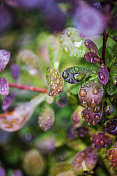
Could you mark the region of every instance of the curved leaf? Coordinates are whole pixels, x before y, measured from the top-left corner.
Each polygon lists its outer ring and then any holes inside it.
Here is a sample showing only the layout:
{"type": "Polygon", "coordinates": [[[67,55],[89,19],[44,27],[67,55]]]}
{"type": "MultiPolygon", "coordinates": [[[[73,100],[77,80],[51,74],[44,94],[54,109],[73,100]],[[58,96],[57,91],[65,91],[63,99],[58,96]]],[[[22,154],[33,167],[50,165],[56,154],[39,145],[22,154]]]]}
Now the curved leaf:
{"type": "Polygon", "coordinates": [[[99,51],[96,45],[93,41],[89,39],[85,39],[84,43],[86,47],[89,51],[94,53],[99,56],[99,51]]]}
{"type": "Polygon", "coordinates": [[[101,65],[98,73],[98,77],[101,84],[106,85],[109,79],[109,73],[108,68],[103,65],[101,65]]]}
{"type": "Polygon", "coordinates": [[[7,80],[4,78],[0,78],[0,94],[3,95],[8,95],[9,93],[9,86],[7,80]]]}
{"type": "Polygon", "coordinates": [[[10,59],[10,52],[9,52],[5,50],[0,50],[0,72],[5,68],[8,63],[10,59]]]}
{"type": "Polygon", "coordinates": [[[84,79],[85,79],[92,74],[92,70],[87,69],[82,67],[76,66],[68,68],[67,69],[63,71],[62,76],[67,83],[74,84],[79,82],[83,80],[84,79]]]}
{"type": "Polygon", "coordinates": [[[92,63],[100,63],[100,59],[96,54],[92,52],[87,52],[89,53],[85,53],[84,58],[87,62],[92,63]]]}
{"type": "Polygon", "coordinates": [[[63,90],[64,86],[64,82],[62,77],[59,72],[55,69],[49,67],[47,70],[47,79],[50,85],[49,92],[49,96],[56,96],[57,95],[63,90]]]}
{"type": "Polygon", "coordinates": [[[79,30],[78,32],[78,29],[72,27],[68,27],[70,28],[67,28],[64,30],[60,36],[60,43],[64,51],[70,56],[83,57],[84,54],[88,51],[84,44],[84,39],[85,38],[81,37],[79,30]]]}

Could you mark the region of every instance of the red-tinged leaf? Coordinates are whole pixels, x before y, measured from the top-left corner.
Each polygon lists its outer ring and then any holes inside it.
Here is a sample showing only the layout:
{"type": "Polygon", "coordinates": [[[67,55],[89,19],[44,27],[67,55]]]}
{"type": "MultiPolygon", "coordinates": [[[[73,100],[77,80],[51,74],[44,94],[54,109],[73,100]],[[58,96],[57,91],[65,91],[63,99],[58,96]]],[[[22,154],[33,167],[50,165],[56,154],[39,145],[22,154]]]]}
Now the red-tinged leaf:
{"type": "Polygon", "coordinates": [[[0,114],[0,127],[1,129],[9,132],[13,132],[18,130],[23,127],[23,126],[31,116],[34,110],[35,106],[35,104],[30,102],[25,102],[27,103],[18,104],[15,108],[15,109],[9,112],[6,112],[2,114],[0,114]]]}
{"type": "Polygon", "coordinates": [[[93,134],[92,139],[91,137],[93,147],[100,149],[104,148],[105,147],[109,146],[112,141],[112,137],[110,135],[103,132],[95,132],[97,133],[93,134]]]}
{"type": "Polygon", "coordinates": [[[89,51],[94,53],[99,56],[99,51],[96,45],[93,41],[89,39],[85,39],[84,42],[84,43],[86,47],[89,51]]]}
{"type": "Polygon", "coordinates": [[[85,53],[84,58],[87,62],[92,63],[99,63],[100,61],[100,59],[95,53],[91,52],[87,52],[89,53],[85,53]]]}
{"type": "Polygon", "coordinates": [[[0,50],[0,72],[5,68],[8,63],[10,59],[10,52],[9,52],[5,50],[0,50]]]}
{"type": "Polygon", "coordinates": [[[112,149],[108,149],[107,152],[107,153],[106,157],[109,162],[109,163],[113,168],[117,170],[117,149],[113,149],[112,151],[112,149]]]}
{"type": "Polygon", "coordinates": [[[2,109],[5,111],[10,107],[15,97],[15,93],[9,93],[7,96],[6,95],[2,101],[2,109]]]}
{"type": "Polygon", "coordinates": [[[20,70],[18,65],[16,64],[12,64],[11,67],[11,72],[12,76],[16,82],[17,81],[18,81],[20,73],[20,70]]]}
{"type": "Polygon", "coordinates": [[[101,65],[98,73],[99,80],[101,84],[106,85],[109,79],[109,73],[108,68],[103,65],[101,65]]]}
{"type": "Polygon", "coordinates": [[[8,95],[9,93],[9,86],[7,80],[4,78],[0,78],[0,94],[3,95],[8,95]]]}
{"type": "Polygon", "coordinates": [[[95,106],[97,107],[91,108],[89,107],[84,109],[82,112],[82,114],[83,120],[84,120],[89,124],[94,125],[100,121],[102,114],[102,109],[100,105],[95,106]]]}
{"type": "Polygon", "coordinates": [[[87,147],[87,148],[77,153],[73,159],[72,166],[73,171],[78,174],[78,173],[82,173],[84,171],[91,171],[95,166],[97,162],[98,157],[97,154],[97,149],[96,149],[92,147],[87,147]]]}
{"type": "Polygon", "coordinates": [[[88,82],[83,83],[83,84],[80,89],[78,95],[81,102],[83,106],[88,107],[86,106],[94,107],[100,103],[103,96],[103,88],[101,84],[99,84],[95,81],[96,82],[90,81],[88,82]]]}
{"type": "Polygon", "coordinates": [[[112,135],[116,135],[115,136],[117,135],[117,119],[115,118],[116,119],[111,119],[106,122],[103,126],[102,129],[103,131],[108,133],[112,135]]]}

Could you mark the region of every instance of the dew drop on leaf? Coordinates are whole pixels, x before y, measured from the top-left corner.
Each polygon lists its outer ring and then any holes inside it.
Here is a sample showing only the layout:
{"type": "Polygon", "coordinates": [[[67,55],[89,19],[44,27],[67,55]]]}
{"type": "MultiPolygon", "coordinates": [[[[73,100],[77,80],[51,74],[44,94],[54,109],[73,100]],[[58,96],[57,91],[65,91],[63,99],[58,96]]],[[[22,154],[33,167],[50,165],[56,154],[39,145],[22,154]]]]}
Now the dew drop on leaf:
{"type": "Polygon", "coordinates": [[[92,72],[91,70],[81,67],[77,66],[72,67],[68,68],[67,69],[63,71],[62,76],[64,80],[68,83],[73,84],[77,83],[88,77],[92,72]]]}
{"type": "Polygon", "coordinates": [[[95,53],[98,57],[99,55],[99,51],[96,45],[93,41],[89,39],[85,39],[84,42],[84,43],[86,47],[89,51],[95,53]]]}
{"type": "Polygon", "coordinates": [[[10,59],[10,52],[5,50],[0,50],[0,72],[5,68],[8,63],[10,59]]]}
{"type": "Polygon", "coordinates": [[[73,159],[72,164],[72,168],[74,172],[78,174],[78,173],[82,172],[81,173],[84,171],[89,171],[93,170],[93,169],[95,166],[97,162],[97,157],[98,159],[97,154],[97,149],[96,149],[92,147],[87,147],[87,148],[77,153],[73,159]]]}
{"type": "Polygon", "coordinates": [[[41,129],[45,131],[49,130],[53,125],[54,123],[54,112],[52,108],[48,107],[47,108],[46,107],[40,115],[38,119],[38,123],[41,129]]]}
{"type": "Polygon", "coordinates": [[[93,147],[98,148],[96,149],[101,149],[105,147],[109,146],[112,141],[112,137],[109,135],[103,132],[95,132],[97,133],[93,134],[92,139],[91,137],[93,147]]]}
{"type": "Polygon", "coordinates": [[[89,107],[84,109],[82,112],[82,116],[83,120],[84,120],[89,124],[94,125],[100,121],[101,119],[102,114],[102,110],[101,105],[98,105],[93,108],[89,107]]]}
{"type": "Polygon", "coordinates": [[[114,149],[108,149],[106,153],[106,157],[109,162],[110,166],[112,166],[116,171],[117,169],[117,149],[116,148],[114,149]]]}
{"type": "Polygon", "coordinates": [[[84,54],[86,54],[84,53],[88,51],[84,44],[84,40],[80,35],[80,33],[78,29],[72,27],[68,27],[70,28],[67,28],[61,33],[60,38],[60,42],[61,46],[66,53],[70,56],[81,57],[83,57],[84,54]]]}
{"type": "Polygon", "coordinates": [[[117,119],[115,118],[116,119],[111,119],[106,122],[105,123],[102,128],[103,131],[108,133],[112,135],[115,135],[116,137],[117,133],[117,119]]]}
{"type": "Polygon", "coordinates": [[[9,93],[9,86],[7,80],[4,78],[0,78],[0,94],[3,95],[8,95],[9,93]]]}
{"type": "Polygon", "coordinates": [[[56,96],[57,95],[63,90],[64,86],[64,81],[62,77],[59,72],[55,69],[49,67],[47,70],[47,79],[49,83],[50,87],[49,88],[49,96],[56,96]]]}
{"type": "Polygon", "coordinates": [[[11,67],[11,72],[12,76],[16,82],[17,81],[18,81],[20,73],[20,70],[18,64],[12,64],[11,67]]]}
{"type": "Polygon", "coordinates": [[[100,59],[95,53],[91,52],[87,52],[89,53],[85,53],[84,58],[87,62],[92,63],[99,63],[100,61],[100,59]]]}
{"type": "Polygon", "coordinates": [[[15,97],[15,93],[8,93],[10,94],[6,95],[2,101],[2,109],[5,111],[10,107],[15,97]]]}
{"type": "Polygon", "coordinates": [[[100,83],[99,85],[97,82],[89,81],[90,82],[83,83],[83,84],[80,89],[78,95],[81,102],[83,106],[88,107],[86,106],[94,107],[100,103],[103,96],[103,88],[100,83]]]}
{"type": "Polygon", "coordinates": [[[101,65],[98,73],[98,77],[101,84],[106,85],[109,79],[109,73],[108,68],[103,65],[101,65]]]}
{"type": "Polygon", "coordinates": [[[0,127],[1,129],[9,132],[13,132],[18,130],[23,127],[23,126],[32,115],[33,112],[36,105],[35,104],[30,102],[25,102],[27,103],[22,103],[17,105],[14,109],[14,110],[0,114],[0,127]]]}

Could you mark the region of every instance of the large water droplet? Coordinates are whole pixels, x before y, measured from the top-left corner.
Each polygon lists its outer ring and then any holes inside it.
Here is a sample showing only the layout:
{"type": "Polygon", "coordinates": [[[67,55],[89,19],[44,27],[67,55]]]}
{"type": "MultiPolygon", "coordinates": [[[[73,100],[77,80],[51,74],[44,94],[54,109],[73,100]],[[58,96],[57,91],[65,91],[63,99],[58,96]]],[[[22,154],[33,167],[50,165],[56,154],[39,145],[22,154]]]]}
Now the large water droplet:
{"type": "Polygon", "coordinates": [[[104,73],[100,72],[99,74],[99,78],[102,80],[106,79],[105,78],[105,77],[104,73]]]}
{"type": "Polygon", "coordinates": [[[76,81],[80,81],[84,78],[86,74],[74,74],[73,76],[76,81]]]}
{"type": "Polygon", "coordinates": [[[98,88],[96,86],[93,90],[93,94],[96,95],[98,95],[98,88]]]}
{"type": "Polygon", "coordinates": [[[87,93],[85,89],[80,89],[80,93],[79,91],[80,96],[85,97],[86,97],[87,93]]]}

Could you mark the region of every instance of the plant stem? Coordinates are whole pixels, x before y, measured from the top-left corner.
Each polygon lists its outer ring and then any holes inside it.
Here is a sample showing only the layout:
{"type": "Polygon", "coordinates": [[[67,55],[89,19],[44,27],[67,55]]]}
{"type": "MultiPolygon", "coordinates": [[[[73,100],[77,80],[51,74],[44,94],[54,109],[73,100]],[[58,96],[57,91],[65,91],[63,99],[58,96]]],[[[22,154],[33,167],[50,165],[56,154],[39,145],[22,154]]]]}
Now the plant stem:
{"type": "Polygon", "coordinates": [[[106,29],[104,29],[103,36],[103,42],[102,55],[102,62],[105,66],[105,54],[106,44],[107,38],[106,29]]]}
{"type": "Polygon", "coordinates": [[[14,83],[9,83],[9,87],[17,88],[20,89],[32,91],[42,93],[47,93],[47,89],[43,88],[41,88],[30,86],[22,85],[14,83]]]}

